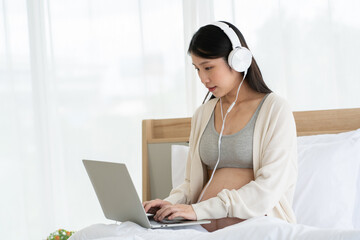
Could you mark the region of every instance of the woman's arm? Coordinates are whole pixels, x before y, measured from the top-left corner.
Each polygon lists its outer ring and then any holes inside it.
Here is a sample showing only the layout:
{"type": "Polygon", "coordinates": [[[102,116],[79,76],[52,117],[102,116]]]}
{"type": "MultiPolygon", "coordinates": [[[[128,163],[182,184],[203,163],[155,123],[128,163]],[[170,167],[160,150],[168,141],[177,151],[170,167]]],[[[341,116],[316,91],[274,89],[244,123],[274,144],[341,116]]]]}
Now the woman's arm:
{"type": "Polygon", "coordinates": [[[194,151],[195,144],[194,139],[194,135],[197,127],[197,120],[199,113],[201,110],[202,106],[196,110],[191,120],[191,127],[189,139],[189,149],[187,158],[186,171],[184,182],[180,185],[172,190],[167,198],[163,200],[173,203],[171,204],[189,204],[191,201],[189,195],[190,197],[190,175],[191,171],[192,155],[194,151]]]}

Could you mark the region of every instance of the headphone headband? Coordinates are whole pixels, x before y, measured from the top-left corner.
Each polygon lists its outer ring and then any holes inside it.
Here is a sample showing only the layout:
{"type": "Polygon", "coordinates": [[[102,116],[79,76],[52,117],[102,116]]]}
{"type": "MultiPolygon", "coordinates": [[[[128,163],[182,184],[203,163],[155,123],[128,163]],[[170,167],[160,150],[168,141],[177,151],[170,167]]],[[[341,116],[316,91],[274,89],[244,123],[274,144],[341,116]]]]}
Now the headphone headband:
{"type": "Polygon", "coordinates": [[[228,24],[221,22],[217,21],[219,22],[214,22],[210,24],[218,27],[224,31],[224,32],[228,37],[232,44],[233,49],[237,48],[238,47],[242,47],[241,43],[240,42],[239,38],[235,32],[228,24]]]}
{"type": "Polygon", "coordinates": [[[231,42],[233,50],[229,53],[228,58],[228,63],[231,68],[238,72],[245,72],[245,75],[252,62],[252,55],[250,51],[246,48],[241,46],[240,40],[239,38],[233,29],[227,24],[223,22],[215,22],[210,25],[214,25],[220,28],[225,34],[231,42]]]}

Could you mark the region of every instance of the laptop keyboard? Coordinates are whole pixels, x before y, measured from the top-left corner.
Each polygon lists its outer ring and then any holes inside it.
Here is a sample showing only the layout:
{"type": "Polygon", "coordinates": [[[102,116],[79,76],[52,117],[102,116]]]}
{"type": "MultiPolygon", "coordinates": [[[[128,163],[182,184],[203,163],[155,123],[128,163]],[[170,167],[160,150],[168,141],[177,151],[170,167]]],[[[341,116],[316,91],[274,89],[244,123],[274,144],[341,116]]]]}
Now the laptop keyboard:
{"type": "Polygon", "coordinates": [[[167,218],[165,218],[161,221],[159,222],[168,224],[175,223],[180,223],[186,221],[184,220],[187,220],[182,217],[177,217],[171,220],[167,218]]]}
{"type": "MultiPolygon", "coordinates": [[[[177,217],[171,220],[167,218],[165,218],[161,221],[156,221],[160,223],[169,224],[180,223],[186,221],[186,219],[182,217],[177,217]]],[[[147,216],[149,219],[153,219],[154,214],[151,214],[147,213],[147,216]]]]}

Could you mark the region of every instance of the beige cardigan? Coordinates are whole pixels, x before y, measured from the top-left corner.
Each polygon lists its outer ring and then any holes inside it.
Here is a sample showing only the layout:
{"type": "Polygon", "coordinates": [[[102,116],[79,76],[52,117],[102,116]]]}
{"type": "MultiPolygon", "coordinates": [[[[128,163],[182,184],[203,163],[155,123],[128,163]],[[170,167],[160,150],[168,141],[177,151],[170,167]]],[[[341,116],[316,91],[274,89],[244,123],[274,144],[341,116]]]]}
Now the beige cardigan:
{"type": "Polygon", "coordinates": [[[253,143],[253,167],[255,180],[250,182],[239,189],[228,190],[224,189],[214,197],[196,204],[200,193],[207,181],[206,166],[202,164],[199,154],[199,145],[200,139],[214,109],[218,99],[213,99],[198,108],[192,119],[190,137],[190,145],[187,163],[185,181],[178,187],[172,190],[168,198],[164,199],[174,204],[178,203],[191,204],[197,216],[197,220],[208,219],[217,219],[227,217],[235,217],[243,219],[248,219],[252,217],[267,215],[280,218],[291,223],[295,223],[296,219],[292,209],[292,202],[297,176],[297,149],[296,128],[294,118],[291,109],[285,100],[272,92],[265,100],[261,108],[255,125],[253,143]]]}

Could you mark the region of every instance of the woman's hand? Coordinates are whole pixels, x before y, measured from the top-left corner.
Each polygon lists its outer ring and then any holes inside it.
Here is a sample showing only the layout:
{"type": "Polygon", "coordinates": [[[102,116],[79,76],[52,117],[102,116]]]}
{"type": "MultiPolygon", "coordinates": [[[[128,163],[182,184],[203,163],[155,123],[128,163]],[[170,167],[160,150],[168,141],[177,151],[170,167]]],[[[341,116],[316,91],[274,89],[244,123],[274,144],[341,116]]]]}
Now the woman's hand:
{"type": "Polygon", "coordinates": [[[176,217],[182,217],[189,220],[197,220],[197,217],[191,205],[181,204],[176,204],[174,205],[164,205],[159,209],[154,217],[155,221],[160,221],[164,219],[166,217],[171,220],[175,218],[176,217]]]}
{"type": "Polygon", "coordinates": [[[154,200],[143,202],[143,206],[145,210],[146,213],[149,213],[147,212],[154,214],[161,208],[167,205],[173,205],[170,202],[161,200],[162,199],[156,199],[154,200]]]}

